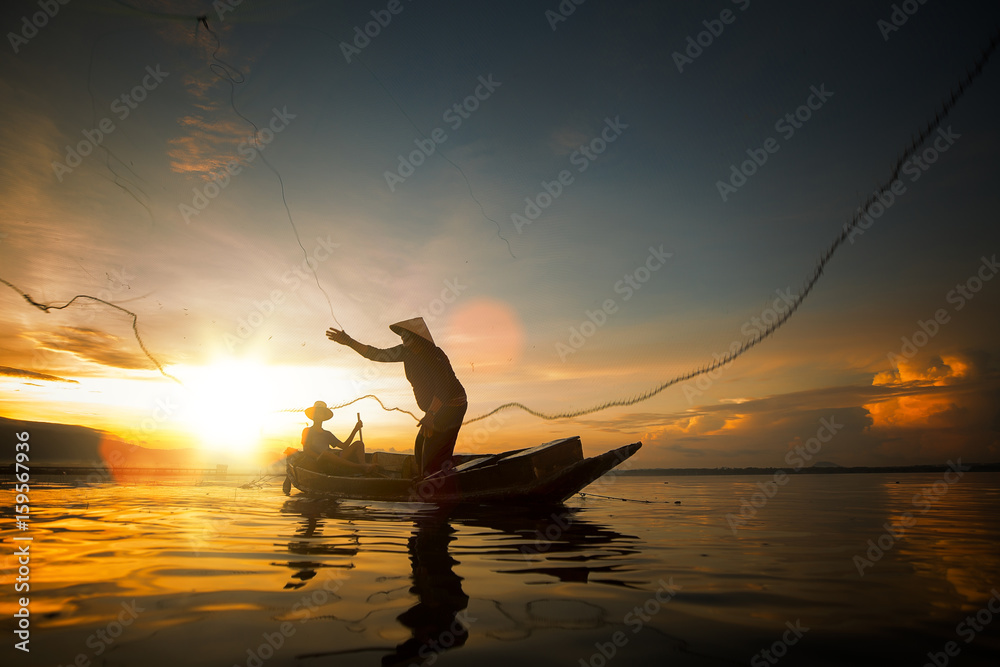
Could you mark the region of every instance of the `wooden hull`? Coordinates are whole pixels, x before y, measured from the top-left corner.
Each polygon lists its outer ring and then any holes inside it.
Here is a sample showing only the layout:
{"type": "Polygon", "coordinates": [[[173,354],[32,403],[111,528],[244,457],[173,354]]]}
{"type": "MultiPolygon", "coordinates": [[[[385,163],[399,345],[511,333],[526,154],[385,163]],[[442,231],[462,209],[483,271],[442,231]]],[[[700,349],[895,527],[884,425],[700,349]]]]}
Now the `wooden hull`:
{"type": "Polygon", "coordinates": [[[494,455],[467,457],[451,471],[430,477],[415,484],[410,479],[337,476],[308,469],[298,455],[290,456],[287,463],[287,474],[291,484],[307,495],[336,498],[396,502],[423,502],[441,505],[510,503],[519,505],[554,504],[564,501],[630,457],[641,447],[641,443],[634,443],[584,460],[579,438],[573,437],[546,443],[537,447],[494,455]]]}

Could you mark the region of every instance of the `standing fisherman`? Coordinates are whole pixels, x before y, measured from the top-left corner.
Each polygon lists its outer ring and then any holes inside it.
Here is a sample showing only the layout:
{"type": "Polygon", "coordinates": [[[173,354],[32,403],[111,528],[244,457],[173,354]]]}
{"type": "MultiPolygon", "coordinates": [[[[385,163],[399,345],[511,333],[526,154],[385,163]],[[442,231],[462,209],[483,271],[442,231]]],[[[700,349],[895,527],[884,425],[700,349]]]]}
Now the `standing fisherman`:
{"type": "Polygon", "coordinates": [[[387,349],[381,349],[360,343],[341,330],[331,328],[325,333],[330,340],[349,347],[365,358],[379,362],[403,362],[406,377],[411,384],[418,407],[426,413],[418,423],[419,430],[415,442],[415,460],[420,474],[423,478],[443,469],[451,461],[458,433],[468,406],[466,392],[456,376],[448,358],[442,350],[436,346],[423,319],[418,317],[390,325],[389,329],[401,337],[403,344],[387,349]]]}

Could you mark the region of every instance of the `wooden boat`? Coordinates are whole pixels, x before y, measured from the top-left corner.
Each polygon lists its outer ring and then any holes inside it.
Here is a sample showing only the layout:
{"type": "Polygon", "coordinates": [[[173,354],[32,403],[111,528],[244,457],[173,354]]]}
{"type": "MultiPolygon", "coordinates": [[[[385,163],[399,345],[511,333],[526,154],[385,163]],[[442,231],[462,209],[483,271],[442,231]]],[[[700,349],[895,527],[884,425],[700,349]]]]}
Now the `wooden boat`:
{"type": "Polygon", "coordinates": [[[641,448],[641,442],[630,444],[591,458],[584,458],[580,438],[576,436],[557,440],[530,448],[486,455],[456,455],[454,467],[416,482],[411,479],[413,455],[382,452],[369,453],[367,460],[380,466],[385,477],[339,476],[315,470],[314,462],[299,451],[286,459],[286,494],[292,485],[307,495],[336,498],[398,502],[426,502],[440,504],[555,504],[564,501],[630,457],[641,448]]]}

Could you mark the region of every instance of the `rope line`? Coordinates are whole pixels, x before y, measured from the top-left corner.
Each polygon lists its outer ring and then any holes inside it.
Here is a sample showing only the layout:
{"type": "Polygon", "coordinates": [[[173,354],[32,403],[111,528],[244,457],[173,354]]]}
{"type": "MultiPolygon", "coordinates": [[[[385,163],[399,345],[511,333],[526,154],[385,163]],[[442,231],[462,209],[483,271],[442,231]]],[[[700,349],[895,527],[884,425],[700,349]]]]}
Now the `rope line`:
{"type": "MultiPolygon", "coordinates": [[[[713,362],[674,377],[642,393],[625,398],[611,400],[592,407],[557,413],[549,413],[533,409],[520,402],[507,402],[479,416],[463,421],[463,426],[486,419],[502,411],[515,408],[538,418],[549,421],[579,417],[615,407],[627,407],[650,399],[672,386],[718,369],[731,363],[770,337],[789,320],[816,285],[833,256],[862,220],[871,206],[878,202],[880,196],[890,189],[907,160],[912,157],[946,118],[974,81],[979,77],[1000,41],[1000,29],[994,34],[973,65],[924,128],[917,133],[895,161],[887,179],[880,184],[857,210],[819,259],[812,273],[807,279],[800,293],[786,311],[764,330],[713,362]]],[[[370,395],[343,404],[347,406],[366,397],[378,398],[370,395]]],[[[412,415],[408,411],[391,408],[412,415]]]]}
{"type": "MultiPolygon", "coordinates": [[[[707,364],[674,377],[638,394],[575,410],[552,413],[535,410],[520,402],[508,402],[476,417],[466,420],[463,425],[475,423],[503,411],[516,408],[543,420],[569,419],[595,413],[614,407],[627,407],[650,399],[672,386],[728,365],[773,335],[794,315],[819,281],[833,256],[858,227],[870,209],[890,189],[908,160],[921,149],[931,136],[942,124],[973,83],[979,78],[1000,42],[1000,30],[997,30],[966,73],[924,127],[918,131],[893,163],[888,177],[877,186],[820,256],[812,272],[806,279],[799,295],[775,321],[733,350],[707,364]]],[[[239,110],[235,102],[235,86],[245,81],[243,74],[220,58],[221,40],[209,25],[207,16],[188,17],[172,14],[144,12],[121,1],[115,3],[130,10],[176,20],[195,18],[198,26],[202,24],[215,41],[210,71],[230,84],[230,103],[234,113],[254,128],[253,141],[263,162],[277,178],[287,219],[307,263],[310,257],[303,244],[289,207],[281,174],[267,159],[260,147],[260,128],[239,110]]],[[[79,294],[60,305],[40,303],[14,284],[0,277],[0,282],[16,292],[32,306],[44,312],[65,309],[79,301],[88,300],[105,305],[129,316],[136,341],[144,354],[154,365],[161,375],[183,386],[180,380],[166,372],[160,362],[146,346],[139,331],[137,314],[117,304],[86,294],[79,294]]],[[[106,166],[115,177],[113,182],[146,209],[152,219],[152,210],[126,184],[135,187],[148,201],[148,195],[136,184],[124,178],[110,166],[112,158],[141,180],[128,166],[106,147],[106,166]]],[[[439,150],[440,156],[460,172],[472,198],[478,205],[482,216],[496,225],[498,237],[504,240],[512,257],[513,253],[499,223],[488,216],[482,204],[475,196],[470,180],[461,168],[439,150]]],[[[420,135],[427,138],[380,79],[360,57],[357,58],[420,135]]],[[[412,412],[396,407],[387,407],[376,395],[368,394],[330,408],[343,408],[367,398],[374,398],[385,411],[397,411],[418,419],[412,412]]],[[[313,271],[316,286],[323,293],[334,321],[343,328],[335,314],[330,297],[320,282],[317,272],[313,271]]],[[[580,495],[635,502],[654,502],[580,493],[580,495]]],[[[88,72],[88,89],[93,107],[93,96],[88,72]]],[[[93,65],[94,52],[92,48],[89,66],[93,65]]]]}
{"type": "Polygon", "coordinates": [[[941,124],[974,81],[978,78],[1000,41],[1000,30],[997,30],[966,75],[952,91],[950,96],[921,131],[911,141],[897,159],[887,179],[876,188],[822,255],[804,286],[801,293],[783,314],[763,331],[752,338],[743,342],[740,347],[709,364],[670,379],[640,394],[627,398],[608,401],[597,406],[559,413],[547,413],[534,410],[518,402],[509,402],[479,416],[465,421],[463,425],[471,424],[508,409],[517,408],[529,414],[545,420],[567,419],[595,413],[609,408],[630,406],[652,398],[673,385],[713,371],[735,360],[771,336],[795,313],[821,277],[830,259],[861,221],[868,210],[892,185],[906,161],[925,143],[928,138],[941,124]]]}
{"type": "MultiPolygon", "coordinates": [[[[483,218],[494,223],[497,229],[497,236],[505,243],[511,257],[516,259],[509,241],[502,233],[501,224],[487,214],[482,203],[475,194],[470,180],[464,170],[447,156],[439,146],[435,152],[443,159],[456,169],[462,177],[467,187],[470,197],[477,205],[483,218]]],[[[424,140],[432,141],[406,112],[393,94],[361,57],[359,53],[354,56],[378,84],[410,124],[424,140]]]]}
{"type": "MultiPolygon", "coordinates": [[[[113,176],[110,181],[144,208],[149,216],[151,224],[155,225],[155,217],[151,208],[149,196],[137,183],[125,178],[113,168],[111,162],[112,158],[133,176],[138,181],[145,182],[131,167],[109,148],[108,142],[101,140],[97,146],[105,152],[105,166],[113,176]],[[142,194],[142,200],[138,195],[142,194]]],[[[96,127],[98,122],[96,101],[93,92],[93,66],[98,43],[105,37],[115,33],[109,32],[98,37],[92,44],[88,63],[87,84],[87,92],[91,102],[92,114],[92,125],[96,127]]]]}
{"type": "Polygon", "coordinates": [[[28,294],[7,280],[0,278],[1,282],[20,294],[29,304],[47,313],[51,310],[63,310],[79,299],[88,299],[109,306],[130,316],[132,327],[136,340],[146,357],[154,364],[161,375],[183,386],[182,382],[172,375],[165,372],[161,364],[151,353],[145,345],[139,332],[137,322],[138,318],[137,314],[112,302],[88,295],[77,295],[62,305],[44,304],[36,301],[28,294]]]}
{"type": "MultiPolygon", "coordinates": [[[[215,40],[216,46],[211,58],[217,62],[210,64],[211,71],[219,77],[226,80],[230,86],[230,104],[235,114],[249,124],[253,129],[253,141],[258,150],[257,154],[268,168],[276,177],[279,184],[281,196],[287,219],[308,267],[309,261],[309,255],[302,242],[287,201],[283,178],[276,168],[268,161],[263,151],[259,146],[259,136],[260,130],[255,122],[240,112],[235,102],[235,93],[236,85],[244,82],[245,78],[239,70],[219,58],[218,54],[221,49],[221,41],[214,31],[209,27],[207,15],[197,16],[198,24],[204,25],[205,29],[215,40]]],[[[343,327],[334,313],[330,296],[320,283],[317,270],[312,270],[313,275],[316,286],[325,297],[331,316],[338,326],[343,327]]]]}
{"type": "MultiPolygon", "coordinates": [[[[413,413],[404,409],[396,407],[387,407],[375,394],[368,394],[340,404],[328,406],[331,411],[349,406],[355,403],[368,398],[374,399],[386,412],[396,411],[410,415],[416,422],[420,419],[413,413]]],[[[299,413],[305,410],[302,408],[286,408],[276,411],[279,413],[299,413]]]]}
{"type": "Polygon", "coordinates": [[[648,500],[642,499],[636,499],[617,497],[590,493],[580,492],[578,495],[582,498],[592,497],[597,498],[611,500],[616,500],[624,502],[629,502],[649,504],[671,504],[671,501],[648,500]]]}

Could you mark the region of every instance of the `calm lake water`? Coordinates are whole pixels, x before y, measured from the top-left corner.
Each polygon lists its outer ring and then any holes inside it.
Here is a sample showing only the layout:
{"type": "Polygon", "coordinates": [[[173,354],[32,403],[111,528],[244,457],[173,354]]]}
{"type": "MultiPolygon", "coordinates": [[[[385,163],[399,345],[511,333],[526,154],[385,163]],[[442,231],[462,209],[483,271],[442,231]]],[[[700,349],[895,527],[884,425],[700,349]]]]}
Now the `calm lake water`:
{"type": "Polygon", "coordinates": [[[318,501],[281,495],[280,480],[260,490],[238,489],[236,483],[123,483],[76,486],[33,483],[31,529],[17,534],[3,525],[4,627],[11,628],[14,536],[31,536],[30,654],[14,650],[12,635],[6,631],[3,665],[269,665],[591,665],[757,665],[932,664],[977,665],[1000,665],[1000,567],[1000,474],[968,472],[950,484],[940,475],[795,475],[771,497],[753,496],[770,477],[617,478],[588,491],[657,502],[648,504],[575,497],[561,510],[523,514],[506,507],[443,517],[416,505],[318,501]],[[732,523],[744,499],[760,506],[744,525],[732,523]]]}

